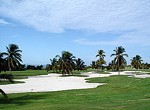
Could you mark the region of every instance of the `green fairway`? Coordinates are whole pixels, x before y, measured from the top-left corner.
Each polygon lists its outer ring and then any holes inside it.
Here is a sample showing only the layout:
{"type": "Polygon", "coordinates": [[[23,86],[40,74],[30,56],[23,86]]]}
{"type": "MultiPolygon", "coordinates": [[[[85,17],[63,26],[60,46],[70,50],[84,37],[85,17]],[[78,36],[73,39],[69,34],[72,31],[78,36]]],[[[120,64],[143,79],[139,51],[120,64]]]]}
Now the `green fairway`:
{"type": "MultiPolygon", "coordinates": [[[[53,71],[48,72],[45,70],[26,70],[24,71],[12,71],[12,75],[19,76],[31,76],[42,75],[46,75],[51,72],[53,71]]],[[[7,73],[5,74],[9,74],[9,71],[5,71],[7,72],[2,72],[2,74],[7,73]]]]}
{"type": "Polygon", "coordinates": [[[40,109],[49,110],[79,110],[83,109],[88,110],[101,110],[99,109],[108,110],[131,110],[135,109],[140,110],[146,110],[150,109],[150,78],[136,78],[124,76],[119,75],[121,76],[114,76],[103,78],[90,78],[88,82],[91,83],[108,83],[106,84],[92,89],[72,90],[61,91],[55,92],[48,92],[30,93],[10,94],[8,94],[8,95],[10,99],[9,101],[5,100],[1,94],[0,97],[1,101],[0,104],[0,109],[5,110],[30,110],[28,109],[35,110],[42,110],[40,109]]]}

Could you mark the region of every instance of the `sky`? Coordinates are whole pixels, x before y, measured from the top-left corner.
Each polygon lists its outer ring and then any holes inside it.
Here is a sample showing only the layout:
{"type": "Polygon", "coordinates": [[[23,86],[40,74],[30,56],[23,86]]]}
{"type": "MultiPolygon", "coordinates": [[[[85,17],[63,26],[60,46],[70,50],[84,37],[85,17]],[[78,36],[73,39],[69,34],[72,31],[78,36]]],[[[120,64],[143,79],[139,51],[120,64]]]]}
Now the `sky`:
{"type": "Polygon", "coordinates": [[[139,55],[142,57],[144,63],[150,63],[150,0],[85,0],[22,0],[0,0],[0,52],[5,52],[8,45],[13,43],[19,46],[22,51],[22,56],[23,64],[44,65],[50,63],[50,59],[54,58],[57,55],[61,55],[61,51],[68,51],[72,53],[77,58],[83,59],[86,65],[90,65],[91,62],[97,60],[96,55],[98,50],[104,50],[106,55],[105,59],[108,63],[115,57],[110,57],[116,47],[121,46],[125,47],[126,53],[130,56],[126,58],[129,65],[132,57],[139,55]]]}

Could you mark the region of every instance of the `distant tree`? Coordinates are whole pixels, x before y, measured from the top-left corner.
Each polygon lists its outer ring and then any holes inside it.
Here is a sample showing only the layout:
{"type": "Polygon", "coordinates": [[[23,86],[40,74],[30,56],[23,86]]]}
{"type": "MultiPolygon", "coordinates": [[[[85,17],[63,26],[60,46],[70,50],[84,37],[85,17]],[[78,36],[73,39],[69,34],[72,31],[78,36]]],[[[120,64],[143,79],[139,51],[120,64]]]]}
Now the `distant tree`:
{"type": "Polygon", "coordinates": [[[33,65],[27,65],[27,69],[30,69],[35,70],[37,68],[33,65]]]}
{"type": "Polygon", "coordinates": [[[93,72],[96,67],[96,62],[94,61],[93,60],[91,64],[90,64],[93,70],[93,72]]]}
{"type": "Polygon", "coordinates": [[[38,65],[36,68],[36,70],[42,70],[43,66],[44,65],[38,65]]]}
{"type": "Polygon", "coordinates": [[[7,63],[5,59],[3,57],[4,54],[0,53],[0,73],[2,71],[6,71],[7,69],[7,63]]]}
{"type": "Polygon", "coordinates": [[[21,71],[25,70],[25,64],[20,64],[16,66],[15,70],[17,71],[21,71]]]}
{"type": "Polygon", "coordinates": [[[77,71],[78,69],[78,74],[79,72],[79,70],[84,70],[82,69],[86,66],[84,64],[85,62],[79,58],[76,60],[75,59],[76,62],[76,66],[75,64],[77,71]]]}
{"type": "Polygon", "coordinates": [[[3,52],[3,54],[7,56],[6,59],[8,61],[8,65],[10,73],[11,75],[11,69],[16,67],[16,66],[20,64],[20,62],[22,62],[21,56],[23,56],[19,53],[23,51],[21,50],[20,50],[18,46],[15,44],[9,44],[8,48],[6,45],[7,52],[3,52]]]}
{"type": "Polygon", "coordinates": [[[52,65],[48,64],[47,63],[46,68],[47,72],[51,70],[52,70],[52,65]]]}
{"type": "Polygon", "coordinates": [[[141,62],[143,61],[141,57],[142,56],[137,55],[131,59],[132,61],[131,60],[131,65],[135,68],[139,70],[139,69],[141,66],[141,62]]]}
{"type": "Polygon", "coordinates": [[[104,58],[100,58],[100,63],[101,69],[103,72],[104,67],[103,69],[103,64],[106,64],[106,60],[105,62],[104,58]]]}
{"type": "MultiPolygon", "coordinates": [[[[102,50],[98,50],[98,55],[97,53],[96,57],[99,57],[99,64],[101,68],[102,72],[103,71],[102,66],[102,64],[105,64],[104,61],[105,63],[104,58],[106,55],[103,53],[106,53],[102,50]]],[[[97,69],[98,69],[98,68],[97,67],[97,69]]]]}
{"type": "Polygon", "coordinates": [[[54,59],[50,59],[52,67],[53,72],[57,72],[58,68],[58,62],[56,58],[52,58],[54,59]]]}
{"type": "Polygon", "coordinates": [[[120,75],[120,67],[125,65],[127,63],[124,57],[124,56],[128,57],[128,54],[124,54],[125,50],[121,45],[120,47],[116,47],[116,49],[112,51],[116,52],[110,55],[111,57],[114,56],[115,56],[114,61],[114,65],[115,63],[116,68],[118,71],[118,75],[120,75]]]}

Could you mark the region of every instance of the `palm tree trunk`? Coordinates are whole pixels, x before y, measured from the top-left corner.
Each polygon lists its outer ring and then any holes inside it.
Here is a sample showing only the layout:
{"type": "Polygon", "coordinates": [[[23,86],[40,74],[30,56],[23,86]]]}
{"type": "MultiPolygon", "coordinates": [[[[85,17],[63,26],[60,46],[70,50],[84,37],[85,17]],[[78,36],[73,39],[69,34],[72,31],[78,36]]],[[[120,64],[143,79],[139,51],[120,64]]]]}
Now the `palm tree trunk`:
{"type": "Polygon", "coordinates": [[[11,67],[9,68],[10,74],[11,76],[11,67]]]}
{"type": "Polygon", "coordinates": [[[8,100],[9,100],[9,99],[6,93],[1,89],[0,88],[0,93],[2,93],[4,97],[8,100]]]}
{"type": "Polygon", "coordinates": [[[120,67],[118,67],[118,75],[120,75],[120,67]]]}
{"type": "Polygon", "coordinates": [[[101,67],[101,71],[103,72],[102,65],[101,67]]]}
{"type": "Polygon", "coordinates": [[[119,60],[119,56],[118,58],[118,75],[120,75],[120,69],[119,60]]]}

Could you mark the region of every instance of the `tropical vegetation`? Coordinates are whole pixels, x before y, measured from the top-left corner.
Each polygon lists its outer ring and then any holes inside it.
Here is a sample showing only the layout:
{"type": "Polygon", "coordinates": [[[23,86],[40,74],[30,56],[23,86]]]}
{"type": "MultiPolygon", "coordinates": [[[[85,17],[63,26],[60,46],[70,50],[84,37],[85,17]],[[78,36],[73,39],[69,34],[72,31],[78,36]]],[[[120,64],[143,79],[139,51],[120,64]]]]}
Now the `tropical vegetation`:
{"type": "Polygon", "coordinates": [[[127,64],[127,62],[125,58],[124,57],[124,56],[128,57],[128,54],[123,53],[125,52],[125,48],[124,48],[121,46],[117,47],[115,47],[117,48],[112,51],[116,52],[110,55],[111,57],[114,56],[116,57],[114,59],[113,62],[114,67],[118,70],[118,76],[120,73],[120,68],[124,68],[127,64]]]}
{"type": "Polygon", "coordinates": [[[140,67],[142,67],[142,63],[141,62],[143,61],[141,57],[142,56],[137,55],[131,59],[131,66],[134,68],[139,70],[140,67]]]}
{"type": "Polygon", "coordinates": [[[4,52],[1,54],[6,56],[5,60],[6,59],[10,73],[11,75],[11,72],[12,68],[16,68],[17,65],[20,65],[20,61],[21,63],[22,61],[21,55],[22,56],[20,52],[22,52],[22,50],[20,50],[18,46],[15,44],[9,44],[9,46],[6,46],[7,52],[4,52]]]}
{"type": "Polygon", "coordinates": [[[61,55],[57,55],[52,59],[50,59],[51,63],[52,64],[47,64],[46,66],[46,70],[49,71],[49,70],[53,70],[53,72],[58,72],[58,69],[62,74],[63,75],[68,75],[66,74],[70,75],[73,75],[73,70],[77,70],[79,74],[80,69],[81,70],[86,70],[86,66],[83,64],[85,63],[81,58],[77,58],[77,60],[74,55],[71,53],[67,51],[62,51],[61,55]]]}
{"type": "Polygon", "coordinates": [[[104,50],[98,50],[98,55],[97,53],[96,57],[99,57],[99,61],[98,59],[96,65],[97,63],[97,73],[98,71],[99,66],[103,72],[103,68],[102,65],[107,63],[106,62],[104,59],[104,57],[105,57],[107,56],[103,53],[105,53],[104,50]]]}

